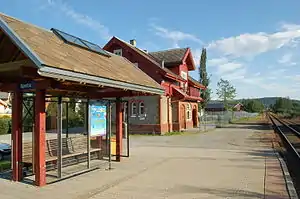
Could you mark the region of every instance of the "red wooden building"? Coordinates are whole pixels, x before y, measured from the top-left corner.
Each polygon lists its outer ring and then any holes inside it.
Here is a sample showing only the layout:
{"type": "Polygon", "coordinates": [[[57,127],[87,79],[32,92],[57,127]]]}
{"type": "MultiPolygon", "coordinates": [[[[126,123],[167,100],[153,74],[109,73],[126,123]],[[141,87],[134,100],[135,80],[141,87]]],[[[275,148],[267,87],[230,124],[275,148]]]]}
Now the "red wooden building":
{"type": "Polygon", "coordinates": [[[178,131],[190,128],[197,127],[199,123],[197,115],[198,111],[198,104],[201,100],[200,93],[205,87],[195,80],[189,75],[189,71],[192,71],[196,69],[192,54],[190,48],[184,48],[172,49],[156,52],[149,52],[137,48],[135,40],[132,40],[128,43],[114,36],[103,48],[108,51],[126,58],[151,77],[165,89],[164,95],[147,97],[138,97],[130,98],[130,122],[130,133],[164,133],[174,131],[178,131]]]}

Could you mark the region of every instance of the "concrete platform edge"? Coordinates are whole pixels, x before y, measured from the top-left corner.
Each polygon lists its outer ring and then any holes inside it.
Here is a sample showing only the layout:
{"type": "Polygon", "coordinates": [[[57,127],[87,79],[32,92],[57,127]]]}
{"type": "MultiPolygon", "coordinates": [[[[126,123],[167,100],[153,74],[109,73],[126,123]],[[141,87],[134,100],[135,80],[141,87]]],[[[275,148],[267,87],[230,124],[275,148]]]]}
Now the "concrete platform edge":
{"type": "Polygon", "coordinates": [[[294,185],[291,177],[286,164],[282,157],[280,156],[278,152],[274,150],[274,152],[276,155],[280,163],[281,168],[283,172],[284,178],[286,185],[286,186],[289,196],[290,199],[299,199],[294,185]]]}

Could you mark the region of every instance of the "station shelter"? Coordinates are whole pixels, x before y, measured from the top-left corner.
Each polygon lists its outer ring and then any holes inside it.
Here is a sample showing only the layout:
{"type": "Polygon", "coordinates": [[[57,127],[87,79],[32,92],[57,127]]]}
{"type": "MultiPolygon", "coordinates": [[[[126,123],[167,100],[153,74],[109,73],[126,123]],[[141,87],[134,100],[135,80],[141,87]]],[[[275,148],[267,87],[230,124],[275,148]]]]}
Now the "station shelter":
{"type": "MultiPolygon", "coordinates": [[[[96,44],[57,29],[47,30],[19,20],[4,14],[0,14],[0,91],[12,93],[12,181],[22,181],[25,175],[24,167],[31,167],[33,182],[38,186],[42,186],[48,183],[46,176],[55,175],[51,170],[51,166],[56,172],[55,176],[59,179],[69,174],[62,171],[75,160],[84,159],[85,171],[91,169],[91,160],[95,157],[99,156],[99,152],[103,149],[101,141],[106,140],[106,144],[111,145],[112,127],[115,131],[115,155],[116,161],[120,161],[122,154],[122,149],[124,113],[123,106],[126,102],[121,99],[125,97],[147,95],[160,95],[165,92],[157,83],[125,58],[105,51],[96,44]],[[75,102],[84,104],[84,123],[83,128],[75,128],[78,132],[66,134],[63,122],[65,117],[64,104],[70,103],[70,99],[80,99],[75,102]],[[47,131],[46,109],[50,102],[55,102],[55,127],[53,132],[47,131]],[[32,123],[31,134],[24,132],[24,116],[32,115],[32,123]],[[111,118],[111,110],[115,111],[115,118],[111,118]],[[30,141],[25,141],[28,135],[32,136],[30,141]],[[32,109],[29,111],[29,103],[32,109]],[[114,110],[110,107],[114,105],[114,110]]],[[[109,155],[112,147],[108,147],[109,155]]]]}

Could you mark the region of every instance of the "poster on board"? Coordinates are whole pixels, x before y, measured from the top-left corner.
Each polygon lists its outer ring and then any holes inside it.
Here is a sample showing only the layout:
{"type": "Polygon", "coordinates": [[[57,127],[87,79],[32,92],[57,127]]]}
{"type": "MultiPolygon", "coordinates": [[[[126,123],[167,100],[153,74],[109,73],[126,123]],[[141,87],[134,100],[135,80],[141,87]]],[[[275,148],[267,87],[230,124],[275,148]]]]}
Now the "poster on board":
{"type": "Polygon", "coordinates": [[[89,108],[90,120],[90,136],[102,136],[106,135],[106,118],[107,110],[106,103],[104,102],[90,102],[89,108]]]}

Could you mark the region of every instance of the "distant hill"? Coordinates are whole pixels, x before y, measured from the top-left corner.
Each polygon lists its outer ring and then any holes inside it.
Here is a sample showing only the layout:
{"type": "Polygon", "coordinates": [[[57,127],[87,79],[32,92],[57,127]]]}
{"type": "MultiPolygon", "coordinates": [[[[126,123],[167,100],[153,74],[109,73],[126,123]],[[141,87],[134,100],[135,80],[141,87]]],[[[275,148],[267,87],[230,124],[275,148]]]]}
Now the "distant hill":
{"type": "MultiPolygon", "coordinates": [[[[265,107],[271,107],[269,106],[275,104],[276,100],[280,97],[264,97],[262,98],[253,98],[260,101],[264,104],[265,107]]],[[[294,102],[300,103],[300,100],[293,100],[292,98],[293,103],[294,102]]]]}
{"type": "MultiPolygon", "coordinates": [[[[249,99],[255,99],[261,101],[264,105],[266,107],[271,107],[269,106],[275,104],[276,100],[280,97],[264,97],[262,98],[246,98],[249,99]]],[[[236,103],[240,101],[242,101],[245,99],[238,99],[233,101],[236,102],[236,103]]],[[[220,102],[216,100],[213,100],[210,102],[215,103],[220,102]]],[[[295,102],[300,103],[300,100],[295,100],[291,99],[295,102]]]]}

